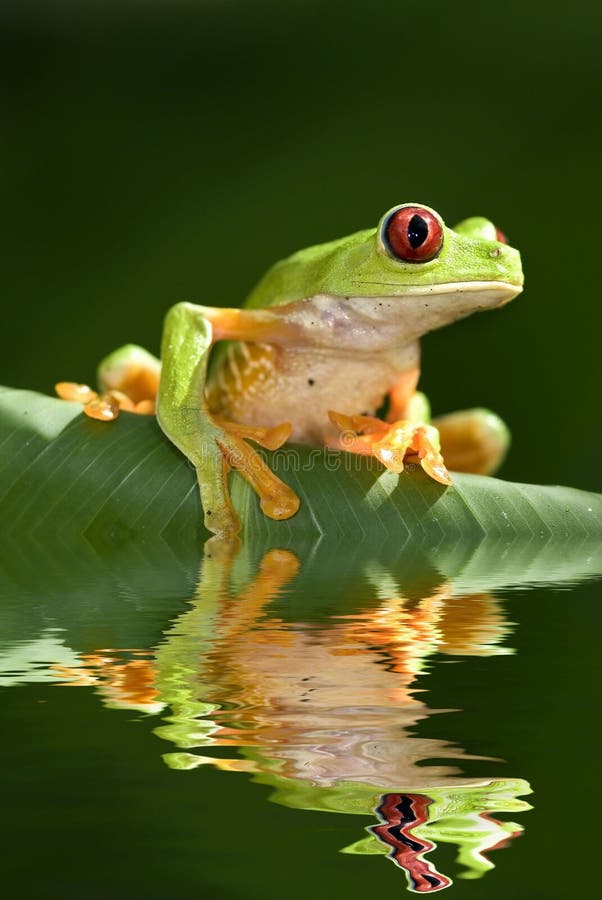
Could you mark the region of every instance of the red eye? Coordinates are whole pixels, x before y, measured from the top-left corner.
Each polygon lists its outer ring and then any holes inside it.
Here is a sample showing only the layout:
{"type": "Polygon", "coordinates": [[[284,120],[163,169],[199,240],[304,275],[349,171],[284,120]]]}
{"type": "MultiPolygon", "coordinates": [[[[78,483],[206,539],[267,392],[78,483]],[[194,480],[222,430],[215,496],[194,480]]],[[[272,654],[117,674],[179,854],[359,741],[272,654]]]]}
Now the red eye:
{"type": "Polygon", "coordinates": [[[443,230],[442,223],[434,213],[421,206],[406,206],[393,213],[385,223],[384,232],[384,243],[391,254],[401,260],[411,262],[423,262],[433,259],[439,252],[443,243],[443,230]]]}
{"type": "Polygon", "coordinates": [[[496,240],[501,243],[506,244],[508,243],[508,239],[504,232],[500,229],[496,227],[496,240]]]}

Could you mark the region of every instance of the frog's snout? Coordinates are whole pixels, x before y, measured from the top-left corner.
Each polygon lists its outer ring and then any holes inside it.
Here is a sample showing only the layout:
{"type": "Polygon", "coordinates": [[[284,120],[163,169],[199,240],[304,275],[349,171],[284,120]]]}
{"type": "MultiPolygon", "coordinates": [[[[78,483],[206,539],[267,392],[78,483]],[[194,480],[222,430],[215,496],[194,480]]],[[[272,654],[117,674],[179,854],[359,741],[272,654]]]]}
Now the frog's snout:
{"type": "Polygon", "coordinates": [[[519,295],[523,289],[522,281],[521,284],[514,284],[506,283],[504,292],[500,294],[500,299],[497,305],[499,308],[504,306],[519,295]]]}
{"type": "Polygon", "coordinates": [[[503,302],[507,302],[521,292],[524,284],[524,275],[522,269],[521,259],[519,251],[507,245],[498,244],[498,246],[488,250],[488,255],[490,259],[494,261],[493,264],[496,270],[496,280],[502,281],[510,287],[513,291],[503,302]]]}

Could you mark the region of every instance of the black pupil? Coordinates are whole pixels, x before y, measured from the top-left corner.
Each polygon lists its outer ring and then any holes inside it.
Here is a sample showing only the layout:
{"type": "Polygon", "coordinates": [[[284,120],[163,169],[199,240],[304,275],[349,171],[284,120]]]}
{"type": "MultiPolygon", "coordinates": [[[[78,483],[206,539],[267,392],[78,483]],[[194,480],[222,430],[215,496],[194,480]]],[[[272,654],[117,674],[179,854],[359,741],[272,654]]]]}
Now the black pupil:
{"type": "Polygon", "coordinates": [[[408,226],[408,239],[410,244],[413,249],[418,249],[428,237],[428,225],[425,219],[421,216],[415,213],[410,220],[408,226]]]}

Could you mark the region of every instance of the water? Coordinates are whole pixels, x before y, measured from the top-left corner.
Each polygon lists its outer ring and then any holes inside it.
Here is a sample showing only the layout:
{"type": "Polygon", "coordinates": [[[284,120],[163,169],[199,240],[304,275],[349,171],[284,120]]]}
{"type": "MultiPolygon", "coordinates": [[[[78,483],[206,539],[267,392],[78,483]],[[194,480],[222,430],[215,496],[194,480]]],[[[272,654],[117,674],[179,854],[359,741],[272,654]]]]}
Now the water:
{"type": "Polygon", "coordinates": [[[119,898],[360,897],[369,893],[444,892],[450,897],[564,897],[570,886],[589,887],[587,858],[597,847],[597,643],[600,587],[584,547],[562,554],[562,582],[547,584],[550,565],[503,564],[503,576],[469,558],[452,573],[410,566],[407,554],[392,562],[322,549],[301,558],[289,550],[219,555],[156,572],[131,549],[131,566],[99,560],[76,585],[58,563],[53,571],[15,565],[2,582],[1,644],[4,897],[119,898]]]}

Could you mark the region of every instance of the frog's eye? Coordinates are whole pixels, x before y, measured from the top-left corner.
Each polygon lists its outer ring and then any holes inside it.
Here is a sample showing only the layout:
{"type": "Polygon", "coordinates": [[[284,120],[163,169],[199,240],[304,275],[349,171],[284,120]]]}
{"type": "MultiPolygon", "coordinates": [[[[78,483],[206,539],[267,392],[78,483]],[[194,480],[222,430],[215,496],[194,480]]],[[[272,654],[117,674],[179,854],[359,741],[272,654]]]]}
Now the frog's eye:
{"type": "Polygon", "coordinates": [[[409,262],[424,262],[432,259],[440,252],[443,242],[443,227],[440,219],[432,211],[420,206],[403,206],[396,211],[384,222],[383,237],[383,243],[390,254],[398,259],[409,262]]]}
{"type": "Polygon", "coordinates": [[[497,228],[495,230],[496,236],[496,240],[501,243],[506,244],[508,244],[508,239],[506,235],[501,229],[497,228]]]}

